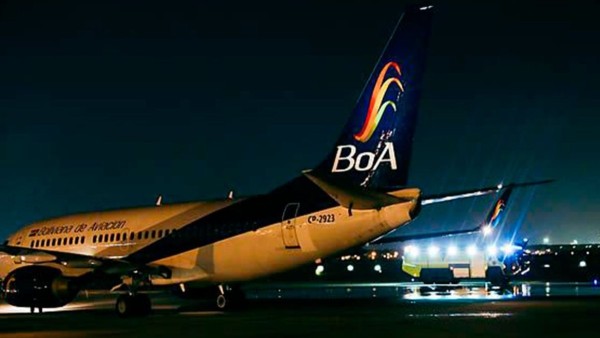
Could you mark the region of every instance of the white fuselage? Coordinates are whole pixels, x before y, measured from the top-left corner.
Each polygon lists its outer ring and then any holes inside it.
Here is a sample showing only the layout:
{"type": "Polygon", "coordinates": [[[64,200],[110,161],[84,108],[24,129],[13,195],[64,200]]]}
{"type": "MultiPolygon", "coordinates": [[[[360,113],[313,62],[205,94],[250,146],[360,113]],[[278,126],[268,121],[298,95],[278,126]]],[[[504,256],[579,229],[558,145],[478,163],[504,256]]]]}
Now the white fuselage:
{"type": "MultiPolygon", "coordinates": [[[[152,261],[147,265],[165,267],[171,271],[170,277],[150,276],[153,284],[162,285],[185,283],[222,283],[246,281],[274,274],[371,241],[411,221],[411,212],[417,207],[419,193],[418,189],[406,189],[413,198],[406,202],[390,205],[379,209],[353,210],[339,206],[282,221],[173,255],[152,261]]],[[[47,265],[61,269],[65,275],[76,276],[91,270],[91,266],[69,266],[53,259],[52,252],[77,254],[93,258],[116,259],[123,258],[179,230],[186,225],[216,210],[227,207],[237,201],[225,200],[224,201],[189,203],[146,208],[91,213],[68,216],[35,223],[25,227],[10,237],[8,245],[43,251],[44,254],[5,257],[1,262],[0,278],[4,277],[13,270],[29,264],[47,265]]]]}

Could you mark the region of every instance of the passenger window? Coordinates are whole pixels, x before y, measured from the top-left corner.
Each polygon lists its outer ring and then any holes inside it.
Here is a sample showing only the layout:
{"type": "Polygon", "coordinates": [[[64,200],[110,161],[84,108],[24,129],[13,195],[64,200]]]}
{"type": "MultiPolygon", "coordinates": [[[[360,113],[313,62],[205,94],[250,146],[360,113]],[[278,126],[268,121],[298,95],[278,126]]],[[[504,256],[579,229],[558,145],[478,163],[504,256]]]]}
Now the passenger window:
{"type": "Polygon", "coordinates": [[[133,241],[135,238],[135,234],[133,231],[130,235],[130,241],[133,241]]]}
{"type": "Polygon", "coordinates": [[[156,235],[156,230],[152,230],[151,233],[151,238],[154,239],[155,239],[156,235]]]}
{"type": "Polygon", "coordinates": [[[113,232],[110,236],[110,242],[114,242],[115,238],[115,234],[113,232]]]}
{"type": "Polygon", "coordinates": [[[149,231],[145,231],[144,234],[144,239],[148,239],[149,235],[149,231]]]}
{"type": "Polygon", "coordinates": [[[55,246],[56,244],[56,239],[52,239],[52,246],[55,246]]]}
{"type": "Polygon", "coordinates": [[[96,243],[97,239],[97,236],[95,235],[93,235],[92,242],[95,243],[96,243]]]}
{"type": "Polygon", "coordinates": [[[122,234],[118,233],[116,235],[116,241],[120,241],[120,235],[122,234]]]}
{"type": "Polygon", "coordinates": [[[82,236],[81,239],[81,244],[84,244],[85,242],[85,236],[82,236]]]}
{"type": "Polygon", "coordinates": [[[142,232],[138,232],[137,237],[138,240],[141,240],[142,238],[142,232]]]}
{"type": "Polygon", "coordinates": [[[162,229],[158,231],[158,236],[159,238],[163,237],[163,230],[162,229]]]}
{"type": "Polygon", "coordinates": [[[78,245],[79,243],[79,237],[75,237],[75,244],[78,245]]]}
{"type": "Polygon", "coordinates": [[[58,246],[61,246],[62,242],[62,238],[58,238],[57,243],[58,246]]]}
{"type": "Polygon", "coordinates": [[[73,245],[73,237],[70,237],[69,240],[69,245],[73,245]]]}
{"type": "Polygon", "coordinates": [[[104,242],[108,242],[109,240],[109,234],[105,234],[104,237],[104,242]]]}
{"type": "Polygon", "coordinates": [[[127,234],[125,231],[122,236],[122,240],[125,241],[127,240],[127,234]]]}

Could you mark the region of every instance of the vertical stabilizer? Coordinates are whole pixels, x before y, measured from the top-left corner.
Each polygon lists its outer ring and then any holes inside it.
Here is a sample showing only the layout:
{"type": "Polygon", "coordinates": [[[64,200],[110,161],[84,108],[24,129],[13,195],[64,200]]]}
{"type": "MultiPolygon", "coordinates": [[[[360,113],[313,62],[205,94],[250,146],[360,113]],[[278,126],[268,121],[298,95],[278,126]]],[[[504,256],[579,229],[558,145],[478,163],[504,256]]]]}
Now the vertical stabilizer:
{"type": "Polygon", "coordinates": [[[409,6],[401,18],[366,85],[345,127],[334,148],[312,173],[348,185],[366,187],[382,191],[391,191],[407,185],[408,169],[425,64],[427,42],[430,33],[432,17],[432,6],[409,6]]]}

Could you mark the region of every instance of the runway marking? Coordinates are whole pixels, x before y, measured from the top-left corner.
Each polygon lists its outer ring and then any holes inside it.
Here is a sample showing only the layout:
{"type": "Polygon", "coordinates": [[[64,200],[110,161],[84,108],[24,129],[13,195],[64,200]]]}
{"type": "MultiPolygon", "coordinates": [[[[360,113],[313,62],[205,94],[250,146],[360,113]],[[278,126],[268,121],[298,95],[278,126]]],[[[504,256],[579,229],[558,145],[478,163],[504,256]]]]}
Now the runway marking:
{"type": "Polygon", "coordinates": [[[88,331],[84,330],[80,331],[64,331],[60,330],[58,331],[44,331],[22,332],[0,333],[0,338],[8,337],[11,338],[19,338],[54,337],[87,337],[91,334],[98,335],[113,335],[119,332],[109,331],[88,331]]]}
{"type": "Polygon", "coordinates": [[[205,316],[222,315],[226,313],[219,311],[195,311],[193,312],[180,312],[179,314],[183,315],[192,316],[205,316]]]}
{"type": "Polygon", "coordinates": [[[488,312],[476,312],[472,313],[444,313],[438,314],[440,313],[424,314],[408,314],[407,317],[414,318],[458,318],[462,317],[471,318],[475,317],[486,318],[492,318],[509,317],[513,315],[512,313],[488,312]]]}

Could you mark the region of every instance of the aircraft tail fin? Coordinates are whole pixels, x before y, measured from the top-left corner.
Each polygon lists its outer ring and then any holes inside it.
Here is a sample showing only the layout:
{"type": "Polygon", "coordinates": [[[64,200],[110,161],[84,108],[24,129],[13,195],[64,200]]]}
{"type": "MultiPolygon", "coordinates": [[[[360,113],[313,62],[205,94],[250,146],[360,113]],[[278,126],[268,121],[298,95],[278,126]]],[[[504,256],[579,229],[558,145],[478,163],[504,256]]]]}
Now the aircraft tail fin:
{"type": "Polygon", "coordinates": [[[422,84],[428,40],[431,28],[432,14],[432,6],[408,6],[405,11],[365,86],[341,135],[329,155],[313,170],[316,175],[348,185],[363,187],[385,192],[396,190],[407,185],[408,168],[415,125],[422,84]]]}
{"type": "Polygon", "coordinates": [[[485,220],[483,226],[485,230],[485,227],[494,228],[501,223],[504,218],[506,214],[506,210],[510,196],[514,188],[510,187],[505,189],[505,190],[496,201],[492,208],[490,210],[485,220]]]}

